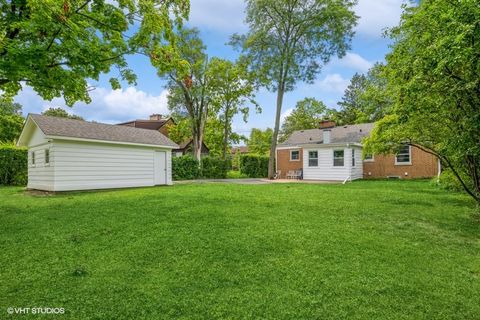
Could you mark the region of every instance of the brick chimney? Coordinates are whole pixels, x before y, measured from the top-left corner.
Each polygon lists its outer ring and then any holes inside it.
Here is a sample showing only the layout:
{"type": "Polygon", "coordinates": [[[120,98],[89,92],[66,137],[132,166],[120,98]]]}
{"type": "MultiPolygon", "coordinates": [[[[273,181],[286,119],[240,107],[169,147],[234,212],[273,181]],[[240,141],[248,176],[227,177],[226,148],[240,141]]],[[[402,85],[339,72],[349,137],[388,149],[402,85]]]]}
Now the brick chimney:
{"type": "Polygon", "coordinates": [[[319,129],[327,129],[335,127],[336,125],[335,121],[329,120],[324,120],[319,123],[319,129]]]}
{"type": "Polygon", "coordinates": [[[154,114],[150,115],[150,120],[154,120],[158,121],[163,119],[163,116],[160,114],[154,114]]]}

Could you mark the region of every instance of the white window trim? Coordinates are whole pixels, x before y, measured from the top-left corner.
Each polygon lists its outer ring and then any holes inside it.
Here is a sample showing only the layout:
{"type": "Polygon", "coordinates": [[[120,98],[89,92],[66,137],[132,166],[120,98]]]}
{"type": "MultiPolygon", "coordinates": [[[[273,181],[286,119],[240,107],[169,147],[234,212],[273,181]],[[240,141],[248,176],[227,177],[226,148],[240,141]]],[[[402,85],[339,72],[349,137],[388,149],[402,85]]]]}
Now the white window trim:
{"type": "Polygon", "coordinates": [[[300,150],[290,150],[290,161],[292,162],[296,162],[300,161],[300,150]],[[298,152],[298,159],[292,159],[292,153],[294,152],[298,152]]]}
{"type": "Polygon", "coordinates": [[[409,162],[398,162],[397,159],[397,154],[395,154],[395,165],[400,166],[407,166],[412,165],[412,150],[411,145],[408,145],[409,149],[409,162]]]}
{"type": "MultiPolygon", "coordinates": [[[[332,154],[332,167],[335,168],[344,168],[345,166],[345,149],[333,149],[332,154]],[[338,151],[343,151],[343,165],[341,166],[336,166],[335,163],[335,152],[338,151]]],[[[339,157],[338,159],[340,159],[339,157]]]]}
{"type": "Polygon", "coordinates": [[[374,156],[372,153],[372,158],[370,159],[363,159],[363,162],[374,162],[375,161],[374,156]]]}
{"type": "Polygon", "coordinates": [[[36,163],[37,159],[36,155],[36,151],[31,151],[30,154],[30,160],[29,158],[30,166],[32,167],[36,167],[36,163]]]}
{"type": "Polygon", "coordinates": [[[318,168],[319,166],[319,154],[318,150],[308,150],[308,167],[313,168],[318,168]],[[310,165],[310,161],[311,159],[314,160],[316,159],[317,160],[317,164],[316,166],[312,166],[310,165]],[[310,152],[315,152],[317,153],[317,157],[315,158],[310,158],[310,152]]]}
{"type": "Polygon", "coordinates": [[[44,151],[44,164],[46,167],[50,166],[51,160],[51,155],[50,148],[46,148],[44,151]],[[49,157],[49,161],[47,164],[46,159],[46,155],[48,149],[49,156],[48,159],[49,157]]]}

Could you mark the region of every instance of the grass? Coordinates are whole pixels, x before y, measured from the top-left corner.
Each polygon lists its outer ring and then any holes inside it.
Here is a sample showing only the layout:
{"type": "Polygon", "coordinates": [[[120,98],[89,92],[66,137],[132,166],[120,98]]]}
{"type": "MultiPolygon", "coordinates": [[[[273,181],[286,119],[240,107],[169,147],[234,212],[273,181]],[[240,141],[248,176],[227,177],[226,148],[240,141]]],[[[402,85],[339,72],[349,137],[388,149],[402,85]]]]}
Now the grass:
{"type": "MultiPolygon", "coordinates": [[[[70,193],[52,196],[25,194],[21,188],[1,188],[0,197],[0,319],[8,318],[6,307],[63,307],[69,319],[362,319],[480,319],[480,223],[472,214],[475,205],[465,196],[434,189],[428,182],[380,181],[363,181],[345,185],[284,184],[263,185],[190,184],[165,187],[82,193],[70,193]]],[[[36,319],[59,317],[54,315],[35,315],[36,319]]]]}
{"type": "Polygon", "coordinates": [[[227,172],[227,178],[230,179],[238,179],[247,178],[249,177],[245,174],[243,174],[239,171],[236,171],[232,170],[227,172]]]}

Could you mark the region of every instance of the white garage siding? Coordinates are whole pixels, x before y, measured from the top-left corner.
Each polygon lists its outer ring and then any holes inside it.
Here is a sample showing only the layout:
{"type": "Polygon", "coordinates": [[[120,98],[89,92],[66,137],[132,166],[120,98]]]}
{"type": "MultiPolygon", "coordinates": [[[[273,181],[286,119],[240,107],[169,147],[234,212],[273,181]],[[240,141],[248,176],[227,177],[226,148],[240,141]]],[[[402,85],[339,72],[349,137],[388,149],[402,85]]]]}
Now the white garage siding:
{"type": "Polygon", "coordinates": [[[167,157],[166,169],[167,174],[166,183],[171,185],[171,163],[170,150],[142,147],[115,145],[114,144],[74,142],[68,141],[59,141],[55,140],[53,146],[55,157],[54,184],[55,191],[98,189],[132,187],[151,186],[155,185],[154,180],[154,154],[155,150],[166,151],[167,157]]]}
{"type": "Polygon", "coordinates": [[[361,156],[362,148],[356,146],[352,147],[342,146],[335,147],[304,147],[303,162],[303,179],[308,180],[343,181],[346,179],[353,180],[363,178],[363,164],[361,159],[362,155],[361,156]],[[334,166],[333,154],[335,150],[344,150],[344,166],[334,166]],[[318,166],[309,167],[309,151],[318,151],[318,166]],[[355,149],[355,166],[352,168],[352,149],[355,149]]]}
{"type": "Polygon", "coordinates": [[[27,188],[34,189],[39,189],[53,191],[54,189],[54,163],[52,143],[49,142],[38,128],[35,128],[32,134],[28,151],[28,181],[27,188]],[[45,155],[47,148],[50,154],[49,156],[50,160],[48,164],[45,161],[45,155]],[[35,164],[32,163],[33,154],[35,154],[35,164]]]}

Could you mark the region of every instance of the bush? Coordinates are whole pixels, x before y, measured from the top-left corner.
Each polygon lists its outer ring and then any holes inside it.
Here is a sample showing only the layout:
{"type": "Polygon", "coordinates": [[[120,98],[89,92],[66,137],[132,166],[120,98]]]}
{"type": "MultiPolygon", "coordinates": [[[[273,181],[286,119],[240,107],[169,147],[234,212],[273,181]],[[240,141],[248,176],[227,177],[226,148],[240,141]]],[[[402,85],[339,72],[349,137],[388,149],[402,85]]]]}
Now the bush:
{"type": "Polygon", "coordinates": [[[237,179],[248,178],[248,176],[244,174],[243,175],[240,171],[232,170],[227,173],[227,178],[230,179],[237,179]]]}
{"type": "Polygon", "coordinates": [[[203,157],[201,160],[201,177],[208,179],[222,179],[227,178],[227,174],[231,169],[232,166],[231,159],[224,159],[216,157],[203,157]]]}
{"type": "Polygon", "coordinates": [[[201,178],[210,179],[219,179],[226,178],[229,170],[231,170],[231,160],[229,159],[225,160],[217,157],[203,157],[201,160],[201,164],[190,155],[178,157],[172,157],[172,174],[173,180],[193,180],[201,178]]]}
{"type": "Polygon", "coordinates": [[[28,176],[28,153],[26,149],[22,148],[18,148],[14,146],[10,145],[0,145],[0,185],[21,185],[23,186],[27,184],[28,176]]]}
{"type": "MultiPolygon", "coordinates": [[[[439,179],[436,176],[433,180],[435,184],[441,188],[446,190],[463,192],[464,190],[463,186],[461,184],[451,170],[447,169],[443,171],[442,172],[439,179]]],[[[468,178],[462,177],[463,181],[467,183],[468,185],[469,181],[468,178]]]]}
{"type": "Polygon", "coordinates": [[[192,156],[186,155],[187,156],[175,157],[172,158],[172,174],[173,180],[192,180],[200,178],[200,170],[199,163],[192,156]]]}
{"type": "Polygon", "coordinates": [[[268,176],[268,167],[269,157],[265,156],[255,155],[242,155],[240,158],[240,172],[252,178],[264,178],[268,176]]]}

